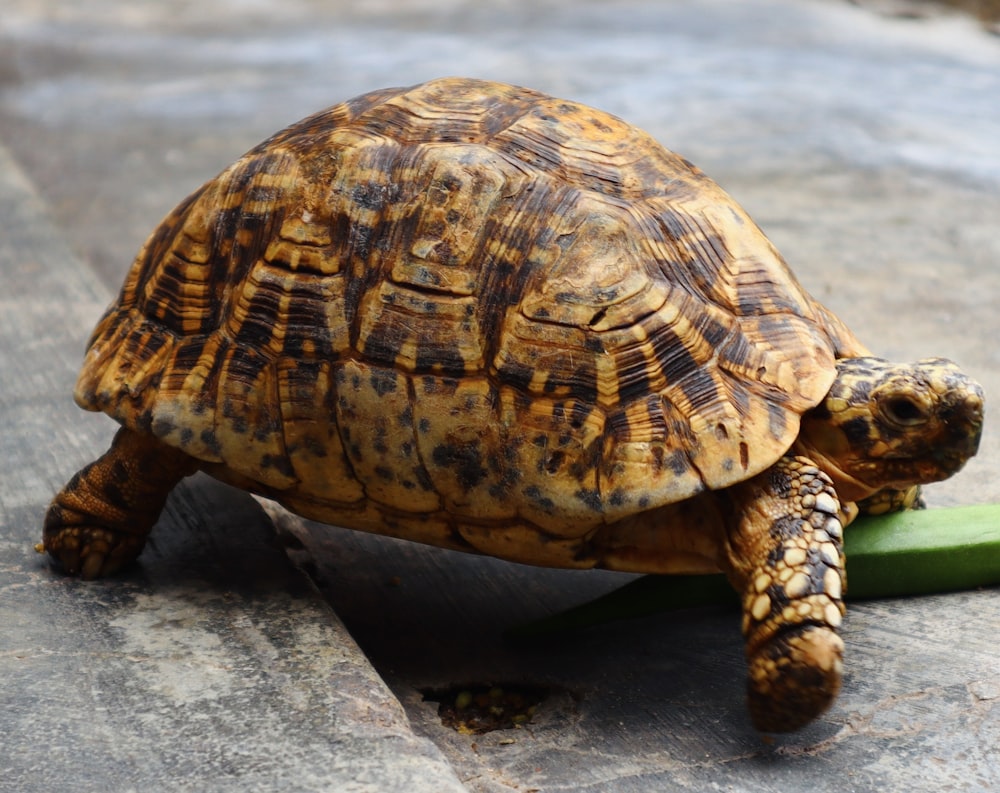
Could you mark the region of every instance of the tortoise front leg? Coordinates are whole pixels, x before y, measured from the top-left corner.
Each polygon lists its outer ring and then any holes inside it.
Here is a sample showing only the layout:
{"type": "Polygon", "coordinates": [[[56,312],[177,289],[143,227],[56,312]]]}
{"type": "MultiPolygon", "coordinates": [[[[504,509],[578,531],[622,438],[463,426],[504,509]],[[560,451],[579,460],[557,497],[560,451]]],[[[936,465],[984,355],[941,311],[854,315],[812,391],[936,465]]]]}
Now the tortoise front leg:
{"type": "Polygon", "coordinates": [[[842,596],[845,586],[841,507],[830,480],[808,458],[787,456],[772,468],[735,489],[737,524],[729,537],[729,579],[742,595],[744,633],[748,663],[748,695],[750,712],[756,728],[766,732],[786,732],[802,727],[828,708],[840,689],[844,643],[837,632],[845,612],[842,596]]]}
{"type": "Polygon", "coordinates": [[[90,579],[113,573],[138,556],[172,489],[181,479],[197,471],[197,464],[192,458],[152,437],[123,428],[116,434],[109,450],[101,457],[78,472],[55,497],[45,517],[42,542],[37,549],[48,552],[66,572],[90,579]]]}

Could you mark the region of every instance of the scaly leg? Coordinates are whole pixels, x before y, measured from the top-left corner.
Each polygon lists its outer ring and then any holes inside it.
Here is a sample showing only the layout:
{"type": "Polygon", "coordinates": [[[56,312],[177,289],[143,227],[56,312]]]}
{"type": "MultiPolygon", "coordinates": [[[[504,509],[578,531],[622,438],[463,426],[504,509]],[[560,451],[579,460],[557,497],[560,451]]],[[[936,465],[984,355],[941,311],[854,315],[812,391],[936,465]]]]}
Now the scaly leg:
{"type": "Polygon", "coordinates": [[[830,480],[807,458],[786,457],[767,471],[735,489],[736,525],[729,535],[728,576],[743,598],[743,626],[749,670],[748,687],[749,707],[755,726],[766,733],[798,730],[828,708],[839,692],[842,670],[843,641],[837,633],[844,614],[843,594],[845,581],[842,545],[843,513],[830,480]]]}
{"type": "Polygon", "coordinates": [[[861,514],[878,515],[912,509],[926,509],[926,504],[922,497],[921,487],[917,484],[905,490],[887,489],[882,490],[859,502],[857,506],[861,514]]]}
{"type": "Polygon", "coordinates": [[[198,470],[194,459],[148,435],[139,434],[123,428],[118,431],[108,452],[76,474],[54,499],[45,517],[42,543],[38,549],[47,551],[67,572],[89,579],[113,573],[138,556],[172,489],[182,478],[198,470]]]}

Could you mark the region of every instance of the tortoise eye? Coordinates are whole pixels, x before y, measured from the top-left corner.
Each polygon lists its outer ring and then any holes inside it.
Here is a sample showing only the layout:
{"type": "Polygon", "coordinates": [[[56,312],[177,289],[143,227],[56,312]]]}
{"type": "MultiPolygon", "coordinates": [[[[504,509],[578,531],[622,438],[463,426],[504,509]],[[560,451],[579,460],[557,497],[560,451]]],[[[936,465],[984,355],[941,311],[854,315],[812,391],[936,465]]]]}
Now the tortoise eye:
{"type": "Polygon", "coordinates": [[[882,406],[883,414],[894,423],[905,426],[917,424],[925,420],[926,416],[923,407],[911,398],[903,396],[898,396],[885,401],[882,406]]]}

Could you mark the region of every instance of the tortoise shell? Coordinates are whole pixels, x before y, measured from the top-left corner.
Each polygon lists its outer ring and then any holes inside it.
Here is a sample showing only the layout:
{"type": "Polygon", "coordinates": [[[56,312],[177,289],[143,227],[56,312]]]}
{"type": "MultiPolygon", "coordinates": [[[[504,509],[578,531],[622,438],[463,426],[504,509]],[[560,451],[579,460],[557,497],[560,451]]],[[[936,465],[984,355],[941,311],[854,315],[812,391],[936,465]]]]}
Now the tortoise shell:
{"type": "Polygon", "coordinates": [[[410,88],[376,91],[318,113],[274,135],[185,200],[151,235],[93,336],[75,395],[81,407],[105,411],[129,429],[150,433],[199,460],[212,475],[277,499],[301,514],[341,525],[531,562],[583,566],[599,563],[582,550],[583,539],[625,517],[742,481],[773,465],[796,439],[801,414],[821,401],[834,379],[836,358],[865,353],[850,331],[806,293],[758,227],[728,195],[697,168],[614,116],[520,87],[446,78],[410,88]]]}

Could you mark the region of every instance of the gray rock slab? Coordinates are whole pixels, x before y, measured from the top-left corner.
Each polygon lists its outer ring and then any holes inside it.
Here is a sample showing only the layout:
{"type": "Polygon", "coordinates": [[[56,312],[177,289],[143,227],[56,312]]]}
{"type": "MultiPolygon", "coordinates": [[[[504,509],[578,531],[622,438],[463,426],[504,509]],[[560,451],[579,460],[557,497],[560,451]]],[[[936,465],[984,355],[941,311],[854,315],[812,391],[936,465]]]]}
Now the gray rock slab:
{"type": "Polygon", "coordinates": [[[835,791],[991,791],[1000,788],[1000,657],[996,641],[1000,624],[1000,589],[918,598],[851,603],[845,627],[846,673],[842,695],[830,711],[802,732],[765,740],[751,726],[744,705],[745,666],[737,611],[705,608],[625,622],[520,645],[504,641],[503,631],[588,599],[629,579],[606,572],[542,570],[324,527],[273,510],[277,524],[302,539],[301,556],[342,619],[407,708],[415,728],[441,745],[471,790],[494,793],[513,790],[618,792],[723,790],[750,793],[794,790],[835,791]],[[470,737],[443,726],[428,692],[474,685],[537,687],[549,692],[529,726],[470,737]]]}
{"type": "Polygon", "coordinates": [[[43,206],[5,150],[0,147],[0,270],[3,286],[0,298],[0,585],[0,790],[21,793],[36,791],[352,791],[356,792],[465,791],[434,744],[413,734],[403,709],[308,579],[291,564],[264,513],[250,497],[198,476],[177,489],[141,562],[121,576],[89,584],[58,575],[34,549],[47,501],[71,474],[98,453],[114,431],[111,421],[82,413],[69,399],[84,335],[111,295],[72,254],[44,215],[43,206]]]}

